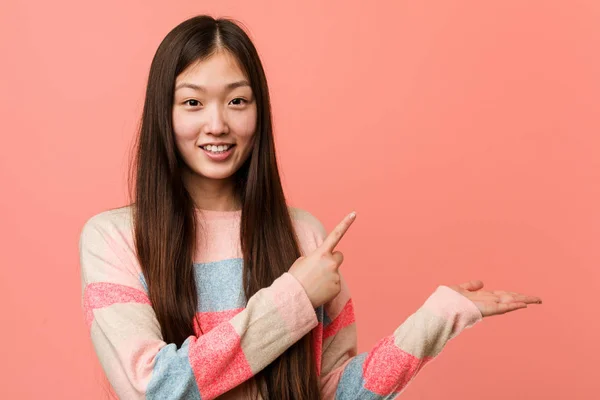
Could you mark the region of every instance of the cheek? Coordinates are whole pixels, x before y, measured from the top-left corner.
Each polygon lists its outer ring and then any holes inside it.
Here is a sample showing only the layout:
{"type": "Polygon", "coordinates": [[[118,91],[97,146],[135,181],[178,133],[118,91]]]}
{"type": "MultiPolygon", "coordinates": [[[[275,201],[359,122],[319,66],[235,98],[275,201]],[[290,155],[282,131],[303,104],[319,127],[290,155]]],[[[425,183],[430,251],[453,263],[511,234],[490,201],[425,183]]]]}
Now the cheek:
{"type": "Polygon", "coordinates": [[[242,115],[235,119],[232,127],[236,134],[238,141],[250,142],[254,135],[256,130],[257,119],[256,110],[246,113],[242,115]]]}
{"type": "Polygon", "coordinates": [[[200,124],[196,117],[195,119],[192,114],[181,112],[174,110],[172,120],[174,133],[177,143],[185,143],[185,141],[194,140],[196,139],[198,132],[200,128],[200,124]]]}

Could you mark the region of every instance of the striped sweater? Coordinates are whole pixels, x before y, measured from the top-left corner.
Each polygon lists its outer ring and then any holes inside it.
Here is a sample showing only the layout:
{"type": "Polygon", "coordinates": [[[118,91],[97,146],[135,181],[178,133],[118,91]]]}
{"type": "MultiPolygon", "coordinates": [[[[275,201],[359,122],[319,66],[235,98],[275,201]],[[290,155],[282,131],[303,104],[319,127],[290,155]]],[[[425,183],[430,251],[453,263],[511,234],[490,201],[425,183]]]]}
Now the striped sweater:
{"type": "MultiPolygon", "coordinates": [[[[346,282],[342,276],[341,291],[332,301],[314,309],[301,284],[289,273],[284,273],[269,286],[260,290],[249,299],[245,299],[242,283],[243,260],[239,238],[241,211],[225,212],[195,210],[201,218],[194,262],[198,299],[196,332],[180,346],[163,341],[160,328],[147,294],[147,286],[136,256],[133,241],[131,206],[100,213],[90,218],[82,229],[79,244],[82,285],[82,305],[94,348],[108,380],[119,397],[125,399],[240,399],[249,379],[268,365],[303,336],[314,330],[317,369],[323,399],[372,399],[393,398],[400,393],[424,365],[438,355],[447,341],[483,318],[478,309],[470,300],[446,286],[439,286],[423,305],[390,335],[378,341],[370,351],[357,354],[356,326],[352,300],[346,282]]],[[[322,243],[326,235],[323,225],[311,214],[296,208],[290,208],[294,226],[303,254],[308,254],[322,243]]]]}

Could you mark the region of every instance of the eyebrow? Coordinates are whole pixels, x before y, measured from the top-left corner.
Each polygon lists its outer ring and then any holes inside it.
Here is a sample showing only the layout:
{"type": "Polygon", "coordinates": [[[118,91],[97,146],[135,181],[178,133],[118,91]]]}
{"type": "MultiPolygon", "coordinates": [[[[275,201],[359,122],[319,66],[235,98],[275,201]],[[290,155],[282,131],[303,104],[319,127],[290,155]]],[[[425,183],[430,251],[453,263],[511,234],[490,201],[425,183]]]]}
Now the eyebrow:
{"type": "MultiPolygon", "coordinates": [[[[175,91],[176,91],[181,88],[189,88],[200,91],[206,91],[206,88],[202,86],[191,83],[183,82],[180,83],[175,86],[175,91]]],[[[226,85],[225,88],[228,90],[232,90],[236,88],[241,87],[250,86],[249,82],[245,80],[240,80],[242,81],[233,82],[226,85]]]]}

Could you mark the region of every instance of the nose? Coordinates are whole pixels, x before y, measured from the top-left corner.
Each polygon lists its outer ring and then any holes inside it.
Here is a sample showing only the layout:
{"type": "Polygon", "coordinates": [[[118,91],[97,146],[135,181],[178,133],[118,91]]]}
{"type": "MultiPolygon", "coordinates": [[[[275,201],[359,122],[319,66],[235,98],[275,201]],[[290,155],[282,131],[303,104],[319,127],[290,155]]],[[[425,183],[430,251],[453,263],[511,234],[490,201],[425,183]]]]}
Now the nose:
{"type": "Polygon", "coordinates": [[[215,104],[211,107],[207,107],[205,110],[207,118],[205,126],[205,133],[215,135],[217,136],[228,133],[229,130],[227,122],[224,114],[224,110],[220,106],[215,104]]]}

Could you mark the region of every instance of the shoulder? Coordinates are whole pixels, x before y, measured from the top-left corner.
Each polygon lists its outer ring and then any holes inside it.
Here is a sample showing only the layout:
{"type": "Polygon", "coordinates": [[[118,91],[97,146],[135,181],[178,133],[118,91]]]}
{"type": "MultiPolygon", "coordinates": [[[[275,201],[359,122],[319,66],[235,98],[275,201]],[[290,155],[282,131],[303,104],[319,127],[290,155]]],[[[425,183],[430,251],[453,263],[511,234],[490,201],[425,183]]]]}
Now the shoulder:
{"type": "Polygon", "coordinates": [[[325,228],[319,219],[308,211],[297,207],[288,207],[293,224],[300,242],[300,245],[304,253],[308,252],[313,250],[321,244],[327,235],[326,229],[325,228]]]}
{"type": "Polygon", "coordinates": [[[118,281],[120,276],[136,275],[139,271],[133,237],[131,205],[119,208],[103,211],[90,217],[84,224],[80,234],[79,241],[80,264],[83,278],[85,282],[104,281],[118,281]]]}
{"type": "Polygon", "coordinates": [[[122,256],[127,253],[129,259],[134,252],[132,206],[125,206],[123,207],[103,211],[88,218],[81,230],[79,237],[79,246],[80,254],[98,254],[117,253],[122,256]]]}
{"type": "Polygon", "coordinates": [[[122,233],[131,232],[132,226],[132,205],[122,207],[103,211],[88,218],[84,224],[81,231],[81,238],[85,238],[96,233],[106,234],[111,235],[117,233],[122,233]]]}
{"type": "Polygon", "coordinates": [[[291,217],[293,221],[299,228],[310,231],[315,234],[318,234],[324,238],[327,235],[326,230],[320,220],[315,216],[308,211],[297,207],[289,207],[291,217]]]}

